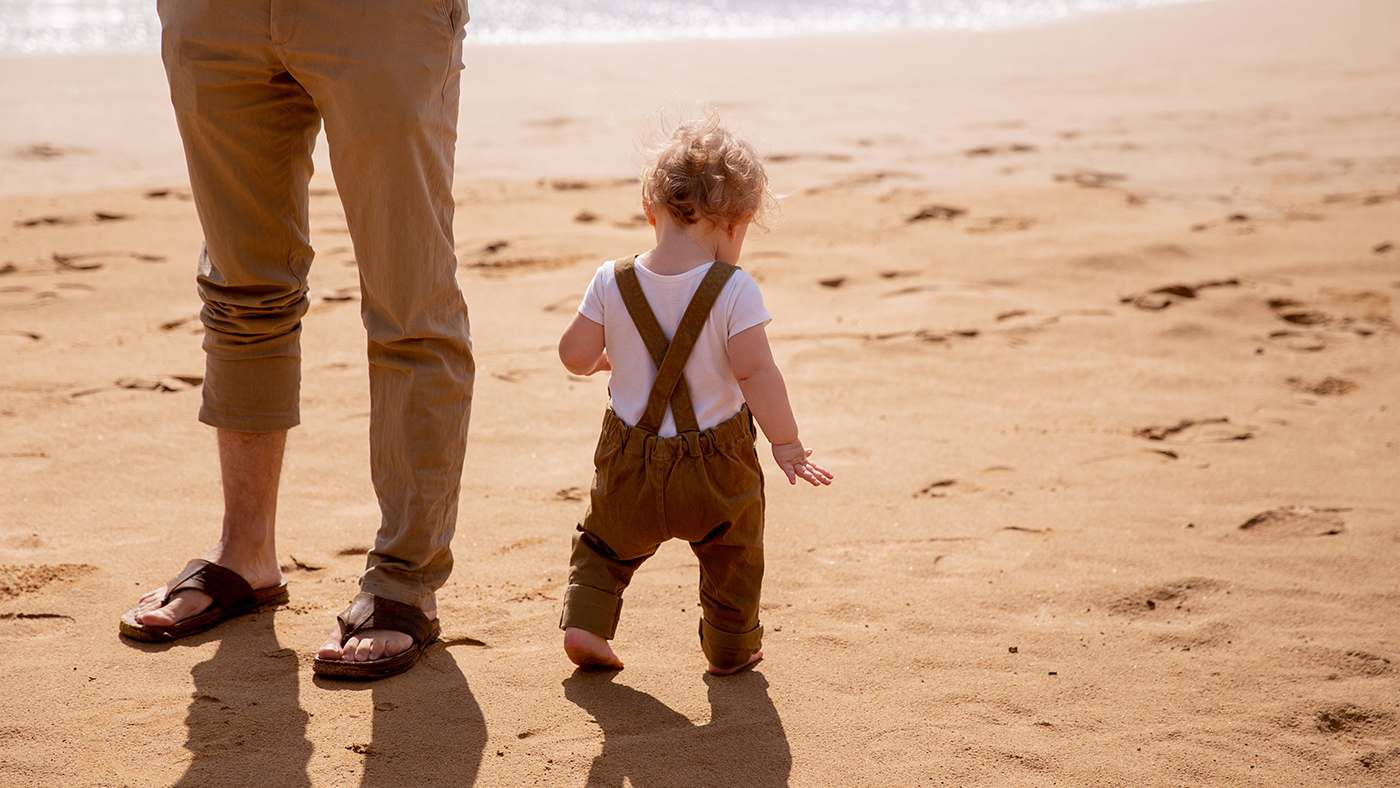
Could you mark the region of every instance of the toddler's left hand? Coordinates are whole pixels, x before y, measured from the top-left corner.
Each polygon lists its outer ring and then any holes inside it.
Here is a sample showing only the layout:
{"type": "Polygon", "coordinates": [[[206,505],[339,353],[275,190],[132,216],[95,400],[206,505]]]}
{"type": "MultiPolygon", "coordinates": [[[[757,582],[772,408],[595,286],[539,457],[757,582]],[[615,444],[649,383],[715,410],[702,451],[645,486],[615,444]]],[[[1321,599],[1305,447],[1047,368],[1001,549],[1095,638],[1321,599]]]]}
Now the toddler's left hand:
{"type": "Polygon", "coordinates": [[[805,449],[799,441],[788,443],[771,445],[774,459],[787,476],[791,485],[795,485],[799,476],[814,486],[829,485],[834,477],[829,471],[809,461],[812,449],[805,449]]]}

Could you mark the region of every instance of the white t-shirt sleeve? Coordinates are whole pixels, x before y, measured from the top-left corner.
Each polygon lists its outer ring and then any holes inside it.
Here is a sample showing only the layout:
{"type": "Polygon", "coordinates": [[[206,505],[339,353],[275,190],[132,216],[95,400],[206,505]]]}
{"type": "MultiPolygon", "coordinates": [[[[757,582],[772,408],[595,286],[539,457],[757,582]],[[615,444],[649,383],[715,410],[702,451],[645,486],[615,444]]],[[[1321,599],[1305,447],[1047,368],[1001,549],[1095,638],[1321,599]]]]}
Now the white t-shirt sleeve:
{"type": "Polygon", "coordinates": [[[772,318],[765,308],[759,287],[751,275],[741,270],[733,274],[731,304],[728,313],[727,338],[731,338],[744,330],[771,322],[772,318]]]}
{"type": "Polygon", "coordinates": [[[598,324],[604,324],[604,292],[613,274],[612,263],[608,262],[599,267],[589,285],[578,309],[578,313],[598,324]]]}

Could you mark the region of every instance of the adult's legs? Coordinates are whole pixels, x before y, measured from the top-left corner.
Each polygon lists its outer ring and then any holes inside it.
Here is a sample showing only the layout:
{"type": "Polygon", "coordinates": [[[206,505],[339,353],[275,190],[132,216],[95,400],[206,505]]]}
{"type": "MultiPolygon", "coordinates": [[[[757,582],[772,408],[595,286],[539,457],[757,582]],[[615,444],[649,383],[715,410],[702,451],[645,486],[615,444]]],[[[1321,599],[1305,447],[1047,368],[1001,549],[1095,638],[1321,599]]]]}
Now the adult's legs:
{"type": "MultiPolygon", "coordinates": [[[[242,575],[254,590],[276,585],[281,578],[275,553],[276,499],[287,430],[298,422],[300,320],[306,309],[306,274],[313,255],[307,239],[307,187],[312,170],[311,151],[320,121],[314,102],[278,62],[267,4],[240,0],[161,0],[162,52],[189,169],[194,200],[207,241],[199,261],[198,286],[204,305],[206,372],[200,420],[217,428],[225,507],[221,537],[203,556],[242,575]]],[[[211,599],[200,591],[183,591],[162,609],[163,588],[145,595],[138,605],[138,623],[166,626],[203,610],[211,599]]]]}
{"type": "MultiPolygon", "coordinates": [[[[455,528],[474,373],[466,305],[456,279],[457,264],[452,229],[454,203],[451,193],[460,85],[462,27],[466,9],[454,0],[308,0],[299,10],[296,29],[284,44],[289,69],[315,99],[325,119],[331,162],[359,265],[363,322],[367,330],[371,401],[371,473],[383,515],[361,584],[360,591],[418,607],[430,613],[436,609],[435,591],[445,583],[453,567],[450,544],[455,528]]],[[[380,642],[387,654],[397,653],[408,640],[371,629],[357,642],[346,642],[359,659],[376,657],[380,642]]],[[[339,659],[339,626],[320,650],[321,659],[339,659]]]]}

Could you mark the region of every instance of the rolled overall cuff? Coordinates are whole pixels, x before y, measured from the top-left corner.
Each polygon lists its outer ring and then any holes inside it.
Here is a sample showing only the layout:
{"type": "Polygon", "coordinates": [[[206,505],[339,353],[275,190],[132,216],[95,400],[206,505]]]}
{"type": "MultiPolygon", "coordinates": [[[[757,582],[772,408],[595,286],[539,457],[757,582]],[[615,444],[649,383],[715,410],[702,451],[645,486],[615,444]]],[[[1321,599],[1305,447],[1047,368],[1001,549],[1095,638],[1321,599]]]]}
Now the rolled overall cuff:
{"type": "Polygon", "coordinates": [[[580,585],[569,585],[566,590],[559,627],[563,629],[570,628],[578,628],[591,632],[609,640],[614,637],[620,616],[622,601],[621,597],[592,587],[580,585]]]}
{"type": "Polygon", "coordinates": [[[760,624],[745,633],[734,633],[720,629],[702,618],[700,622],[699,631],[702,649],[711,665],[720,669],[727,669],[740,667],[748,663],[752,655],[760,649],[764,626],[760,624]]]}

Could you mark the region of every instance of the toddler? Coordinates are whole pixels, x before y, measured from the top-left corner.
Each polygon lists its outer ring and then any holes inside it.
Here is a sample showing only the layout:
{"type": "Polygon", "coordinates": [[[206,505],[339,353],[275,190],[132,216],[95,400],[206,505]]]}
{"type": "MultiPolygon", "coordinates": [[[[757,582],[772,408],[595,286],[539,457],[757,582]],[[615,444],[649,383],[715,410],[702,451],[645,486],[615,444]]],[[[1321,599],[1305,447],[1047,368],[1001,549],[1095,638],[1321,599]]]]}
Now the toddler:
{"type": "Polygon", "coordinates": [[[610,407],[605,414],[596,454],[590,506],[575,536],[561,622],[567,656],[581,667],[621,669],[624,665],[609,644],[617,629],[623,593],[638,567],[668,539],[688,541],[700,563],[700,641],[712,674],[727,676],[762,659],[758,612],[763,566],[764,481],[755,452],[755,419],[772,445],[772,454],[792,485],[799,477],[814,485],[829,485],[833,475],[809,459],[764,330],[770,319],[754,279],[736,267],[747,230],[773,204],[764,169],[754,149],[712,118],[680,124],[641,179],[643,207],[657,244],[642,255],[603,264],[594,275],[578,311],[560,340],[559,354],[567,370],[584,376],[609,369],[610,407]]]}

